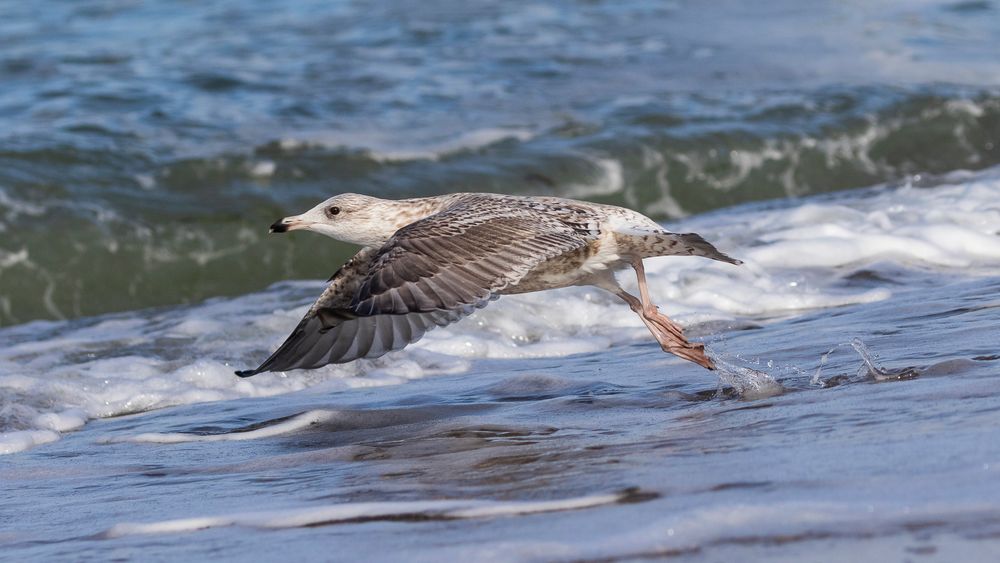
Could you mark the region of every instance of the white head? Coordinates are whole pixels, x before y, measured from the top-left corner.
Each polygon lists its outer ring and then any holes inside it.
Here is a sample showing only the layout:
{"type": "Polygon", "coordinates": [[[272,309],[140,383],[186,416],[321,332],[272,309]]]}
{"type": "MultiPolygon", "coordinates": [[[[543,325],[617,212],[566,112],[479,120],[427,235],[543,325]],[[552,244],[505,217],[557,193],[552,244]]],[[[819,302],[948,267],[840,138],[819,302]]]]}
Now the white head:
{"type": "Polygon", "coordinates": [[[301,229],[313,231],[341,241],[366,246],[381,245],[408,221],[401,223],[393,208],[397,202],[380,199],[353,193],[345,193],[330,198],[308,211],[299,215],[286,217],[272,224],[269,232],[278,233],[301,229]]]}

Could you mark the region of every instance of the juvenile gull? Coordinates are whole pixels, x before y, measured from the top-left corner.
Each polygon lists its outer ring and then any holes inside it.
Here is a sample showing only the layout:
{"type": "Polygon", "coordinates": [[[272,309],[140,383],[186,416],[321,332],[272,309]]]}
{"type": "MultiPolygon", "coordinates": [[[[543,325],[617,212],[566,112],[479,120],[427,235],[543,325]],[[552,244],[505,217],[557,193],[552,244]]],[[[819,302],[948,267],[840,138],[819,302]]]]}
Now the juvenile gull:
{"type": "Polygon", "coordinates": [[[378,357],[418,340],[430,329],[455,322],[499,296],[579,285],[597,286],[618,296],[636,312],[664,350],[713,370],[715,366],[700,344],[687,341],[680,326],[659,311],[649,297],[642,259],[657,256],[700,256],[735,264],[742,263],[722,253],[696,233],[679,234],[666,231],[649,218],[626,208],[551,197],[532,197],[479,193],[461,193],[432,197],[390,201],[356,194],[340,194],[300,215],[287,217],[270,226],[273,233],[306,229],[364,247],[332,276],[328,286],[283,344],[256,369],[237,372],[242,378],[268,371],[317,368],[329,364],[378,357]],[[627,292],[617,283],[613,272],[631,265],[638,277],[639,298],[627,292]]]}

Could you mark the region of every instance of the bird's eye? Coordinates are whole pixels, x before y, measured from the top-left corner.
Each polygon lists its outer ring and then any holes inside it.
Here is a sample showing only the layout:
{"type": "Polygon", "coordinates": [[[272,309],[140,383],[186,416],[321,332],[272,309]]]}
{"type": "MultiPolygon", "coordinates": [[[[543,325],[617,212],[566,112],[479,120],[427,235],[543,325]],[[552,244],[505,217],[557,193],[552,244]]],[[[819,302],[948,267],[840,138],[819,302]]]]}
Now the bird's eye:
{"type": "Polygon", "coordinates": [[[332,216],[339,214],[341,210],[338,206],[333,206],[328,209],[328,213],[331,217],[332,216]]]}

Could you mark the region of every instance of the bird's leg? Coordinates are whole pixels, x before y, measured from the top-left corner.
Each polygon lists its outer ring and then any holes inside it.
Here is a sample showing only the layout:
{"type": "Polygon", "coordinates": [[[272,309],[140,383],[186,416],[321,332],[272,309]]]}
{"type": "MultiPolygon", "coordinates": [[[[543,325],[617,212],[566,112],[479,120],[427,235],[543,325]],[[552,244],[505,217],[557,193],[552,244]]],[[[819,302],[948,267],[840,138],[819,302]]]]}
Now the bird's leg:
{"type": "Polygon", "coordinates": [[[643,307],[639,299],[620,288],[616,288],[615,294],[626,302],[630,307],[640,318],[660,344],[666,352],[669,345],[677,340],[671,333],[664,334],[664,328],[660,326],[645,314],[643,307]]]}
{"type": "Polygon", "coordinates": [[[637,313],[656,338],[663,350],[698,364],[710,370],[715,370],[714,364],[704,351],[704,345],[700,343],[691,343],[685,338],[682,328],[664,314],[660,313],[656,305],[652,303],[649,293],[641,258],[634,258],[631,263],[637,274],[640,300],[622,290],[617,294],[629,304],[633,311],[637,313]]]}
{"type": "Polygon", "coordinates": [[[652,301],[649,293],[642,260],[641,259],[633,259],[631,263],[636,272],[641,302],[641,310],[636,312],[641,316],[650,320],[660,326],[676,338],[682,341],[686,342],[683,332],[680,326],[675,323],[665,315],[659,313],[658,308],[652,301]]]}
{"type": "Polygon", "coordinates": [[[642,260],[640,259],[633,259],[632,264],[636,272],[641,301],[642,309],[641,314],[649,318],[658,325],[662,325],[664,329],[677,338],[686,342],[682,328],[664,314],[660,313],[658,307],[653,303],[649,293],[642,260]]]}
{"type": "Polygon", "coordinates": [[[613,292],[626,302],[634,312],[638,315],[665,352],[671,353],[711,370],[715,369],[714,363],[704,354],[704,345],[700,343],[690,343],[684,337],[679,327],[664,315],[657,312],[653,315],[648,315],[639,299],[619,287],[613,292]]]}

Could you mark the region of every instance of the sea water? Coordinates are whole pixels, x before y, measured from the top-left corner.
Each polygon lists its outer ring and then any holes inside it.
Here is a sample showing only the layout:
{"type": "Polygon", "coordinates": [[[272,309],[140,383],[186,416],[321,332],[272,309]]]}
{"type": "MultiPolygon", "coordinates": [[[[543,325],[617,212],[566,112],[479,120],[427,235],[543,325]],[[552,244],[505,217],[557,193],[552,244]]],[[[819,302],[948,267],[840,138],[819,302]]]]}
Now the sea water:
{"type": "MultiPolygon", "coordinates": [[[[997,6],[992,2],[768,3],[547,2],[543,4],[222,2],[189,5],[92,1],[4,7],[0,36],[0,428],[0,554],[15,560],[627,560],[666,557],[696,560],[989,560],[1000,550],[998,368],[1000,360],[1000,76],[995,55],[997,6]],[[397,353],[340,366],[238,378],[232,372],[255,366],[281,343],[352,248],[308,233],[267,237],[267,224],[343,190],[397,198],[460,190],[557,195],[625,205],[645,212],[676,232],[697,232],[745,264],[739,267],[691,257],[650,259],[646,267],[653,299],[718,361],[715,373],[663,353],[628,307],[600,289],[578,288],[507,297],[397,353]]],[[[635,277],[622,271],[620,282],[635,291],[635,277]]]]}
{"type": "Polygon", "coordinates": [[[882,553],[894,558],[919,553],[968,558],[991,551],[1000,516],[991,497],[1000,456],[992,438],[1000,410],[994,384],[998,358],[996,320],[1000,244],[1000,173],[988,172],[931,188],[898,187],[840,194],[781,206],[747,206],[668,225],[677,230],[698,230],[747,262],[741,268],[687,257],[649,260],[652,294],[720,359],[716,374],[662,353],[627,307],[597,290],[572,289],[504,298],[456,325],[436,330],[416,345],[380,359],[304,372],[264,374],[240,381],[231,372],[261,359],[287,334],[320,286],[315,283],[284,283],[260,293],[184,307],[114,314],[68,322],[39,321],[5,329],[1,384],[10,406],[4,409],[3,460],[5,543],[24,557],[139,555],[151,550],[167,557],[329,556],[490,557],[502,559],[638,557],[678,554],[700,557],[741,556],[882,553]]]}

